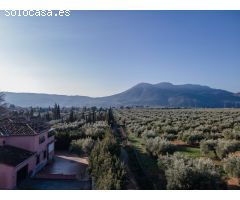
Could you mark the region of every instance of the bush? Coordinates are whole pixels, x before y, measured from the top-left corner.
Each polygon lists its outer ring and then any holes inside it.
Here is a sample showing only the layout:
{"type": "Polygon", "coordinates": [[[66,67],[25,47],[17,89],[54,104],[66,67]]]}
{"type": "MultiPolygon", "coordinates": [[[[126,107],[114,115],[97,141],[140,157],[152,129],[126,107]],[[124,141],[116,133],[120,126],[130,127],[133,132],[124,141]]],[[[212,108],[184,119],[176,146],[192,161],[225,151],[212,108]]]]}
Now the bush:
{"type": "Polygon", "coordinates": [[[105,133],[105,129],[103,128],[88,127],[87,129],[86,127],[85,134],[87,137],[90,137],[95,140],[100,139],[102,139],[105,133]]]}
{"type": "Polygon", "coordinates": [[[148,131],[145,131],[142,135],[143,138],[146,139],[153,138],[157,137],[157,136],[156,132],[155,132],[151,130],[146,130],[148,131]]]}
{"type": "Polygon", "coordinates": [[[240,157],[239,157],[232,155],[230,156],[226,159],[224,161],[224,168],[225,172],[230,176],[228,177],[240,178],[240,157]]]}
{"type": "Polygon", "coordinates": [[[234,140],[232,139],[239,140],[240,140],[240,131],[235,130],[233,129],[234,130],[230,129],[225,129],[223,132],[224,138],[230,140],[234,140]]]}
{"type": "Polygon", "coordinates": [[[86,138],[86,139],[73,140],[71,143],[70,147],[70,151],[76,153],[80,155],[83,153],[89,154],[93,148],[94,146],[94,140],[90,138],[86,138]]]}
{"type": "Polygon", "coordinates": [[[229,153],[232,153],[238,150],[239,146],[239,142],[235,140],[218,140],[218,143],[216,149],[217,156],[221,159],[225,158],[229,153]]]}
{"type": "Polygon", "coordinates": [[[212,152],[214,153],[215,157],[220,158],[218,159],[222,159],[224,158],[230,153],[237,151],[237,150],[239,147],[239,142],[235,140],[205,140],[200,143],[200,147],[201,151],[204,155],[208,155],[212,152]]]}
{"type": "Polygon", "coordinates": [[[180,190],[213,189],[226,189],[226,184],[221,178],[219,171],[210,159],[195,159],[184,156],[180,154],[175,154],[172,156],[159,157],[158,164],[161,170],[163,170],[165,174],[167,182],[167,189],[174,190],[180,190]]]}
{"type": "Polygon", "coordinates": [[[146,147],[147,151],[153,155],[153,156],[164,155],[168,153],[172,153],[176,150],[175,145],[172,144],[168,141],[159,137],[155,137],[157,138],[151,138],[147,140],[146,141],[146,147]]]}
{"type": "Polygon", "coordinates": [[[215,156],[216,157],[217,157],[216,148],[217,144],[217,140],[203,140],[202,142],[201,140],[200,147],[201,153],[206,156],[213,152],[215,156]]]}
{"type": "Polygon", "coordinates": [[[176,140],[178,137],[177,135],[171,134],[165,134],[164,133],[163,138],[167,140],[172,141],[176,140]]]}
{"type": "Polygon", "coordinates": [[[204,133],[196,132],[192,133],[188,132],[185,132],[182,137],[182,140],[186,142],[188,143],[186,144],[194,145],[199,144],[201,140],[203,140],[205,138],[203,134],[204,133]]]}
{"type": "Polygon", "coordinates": [[[88,168],[90,173],[93,177],[95,182],[96,188],[97,189],[111,190],[116,189],[124,189],[126,184],[126,172],[125,168],[123,164],[118,158],[118,157],[120,153],[120,147],[117,143],[115,138],[114,137],[111,133],[106,133],[105,137],[102,141],[98,141],[94,148],[93,149],[89,157],[89,168],[88,168]]]}
{"type": "Polygon", "coordinates": [[[68,132],[64,132],[58,131],[58,133],[57,131],[55,135],[56,143],[55,141],[56,150],[68,150],[70,146],[71,140],[70,136],[68,132]]]}

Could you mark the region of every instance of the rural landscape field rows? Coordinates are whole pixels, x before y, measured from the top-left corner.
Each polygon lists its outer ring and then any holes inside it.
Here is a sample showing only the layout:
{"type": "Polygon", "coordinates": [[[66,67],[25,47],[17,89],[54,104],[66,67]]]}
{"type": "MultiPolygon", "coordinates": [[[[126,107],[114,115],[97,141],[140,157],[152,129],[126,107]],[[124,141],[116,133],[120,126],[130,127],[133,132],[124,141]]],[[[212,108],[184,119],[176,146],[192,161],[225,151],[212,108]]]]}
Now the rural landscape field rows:
{"type": "Polygon", "coordinates": [[[114,111],[116,120],[123,128],[127,134],[128,140],[137,155],[143,169],[153,183],[166,182],[160,186],[170,189],[215,189],[232,188],[238,186],[240,156],[239,158],[240,148],[240,110],[232,109],[118,109],[114,111]]]}

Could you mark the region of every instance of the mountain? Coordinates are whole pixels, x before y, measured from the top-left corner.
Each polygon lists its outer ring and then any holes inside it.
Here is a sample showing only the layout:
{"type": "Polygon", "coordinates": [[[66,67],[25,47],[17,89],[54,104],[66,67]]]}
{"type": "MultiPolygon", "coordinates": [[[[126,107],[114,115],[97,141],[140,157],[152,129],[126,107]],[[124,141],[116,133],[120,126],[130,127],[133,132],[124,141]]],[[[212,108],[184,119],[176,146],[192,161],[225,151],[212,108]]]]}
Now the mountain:
{"type": "Polygon", "coordinates": [[[207,86],[195,85],[192,84],[176,85],[170,83],[164,82],[156,84],[141,83],[133,87],[128,90],[118,94],[110,96],[105,97],[93,98],[85,96],[77,96],[55,95],[45,94],[23,93],[11,93],[7,92],[5,93],[6,97],[5,99],[8,103],[23,107],[35,106],[46,107],[51,106],[55,103],[59,104],[66,107],[77,106],[100,106],[104,107],[115,106],[140,106],[175,107],[203,107],[212,108],[235,107],[240,107],[240,94],[239,96],[231,92],[219,89],[214,89],[207,86]]]}

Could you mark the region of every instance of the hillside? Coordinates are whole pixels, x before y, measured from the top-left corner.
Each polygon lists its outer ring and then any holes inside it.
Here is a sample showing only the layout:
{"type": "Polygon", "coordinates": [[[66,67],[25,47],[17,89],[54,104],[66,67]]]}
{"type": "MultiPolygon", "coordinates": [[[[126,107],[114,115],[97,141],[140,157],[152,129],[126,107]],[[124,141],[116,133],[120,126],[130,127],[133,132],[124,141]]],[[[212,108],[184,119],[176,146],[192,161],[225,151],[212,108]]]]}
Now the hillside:
{"type": "Polygon", "coordinates": [[[83,96],[74,96],[56,95],[44,94],[22,93],[6,93],[6,102],[16,105],[24,107],[32,106],[36,106],[47,107],[57,103],[63,106],[69,107],[74,106],[102,106],[106,107],[113,106],[150,106],[173,107],[205,107],[212,108],[235,107],[240,107],[240,97],[233,93],[224,90],[218,89],[214,89],[207,86],[195,85],[191,84],[179,85],[174,85],[170,83],[163,83],[155,84],[141,83],[133,87],[128,90],[118,94],[106,97],[94,98],[83,96]]]}

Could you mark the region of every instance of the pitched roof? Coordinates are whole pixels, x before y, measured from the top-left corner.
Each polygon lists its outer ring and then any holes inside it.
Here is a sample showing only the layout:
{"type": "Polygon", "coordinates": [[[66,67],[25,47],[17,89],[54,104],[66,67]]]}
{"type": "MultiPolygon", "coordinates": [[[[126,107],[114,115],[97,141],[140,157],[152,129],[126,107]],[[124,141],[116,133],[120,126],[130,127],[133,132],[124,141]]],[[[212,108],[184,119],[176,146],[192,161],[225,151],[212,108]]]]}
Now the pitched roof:
{"type": "Polygon", "coordinates": [[[26,136],[36,135],[49,128],[45,123],[32,121],[28,122],[19,121],[8,119],[2,119],[4,120],[0,120],[0,136],[5,136],[28,135],[26,136]]]}
{"type": "Polygon", "coordinates": [[[20,135],[33,135],[37,134],[35,132],[28,124],[19,122],[15,122],[9,119],[5,119],[0,121],[0,136],[20,135]]]}
{"type": "Polygon", "coordinates": [[[12,166],[16,166],[18,165],[27,159],[31,157],[35,153],[18,148],[12,146],[4,145],[5,146],[0,146],[0,164],[4,164],[12,166]]]}

